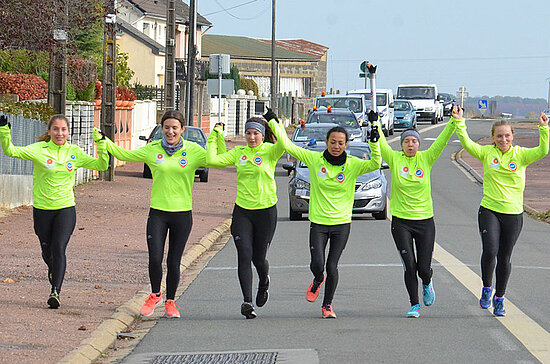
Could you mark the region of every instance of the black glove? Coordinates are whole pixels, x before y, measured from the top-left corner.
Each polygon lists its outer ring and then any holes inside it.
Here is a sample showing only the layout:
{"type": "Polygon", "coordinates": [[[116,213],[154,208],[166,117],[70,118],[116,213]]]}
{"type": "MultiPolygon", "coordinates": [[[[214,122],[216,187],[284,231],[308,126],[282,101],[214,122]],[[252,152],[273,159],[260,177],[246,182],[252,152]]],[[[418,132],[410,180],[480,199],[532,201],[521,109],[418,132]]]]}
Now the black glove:
{"type": "Polygon", "coordinates": [[[373,125],[371,129],[371,134],[370,132],[369,140],[374,143],[375,143],[379,140],[380,136],[377,125],[373,125]]]}
{"type": "Polygon", "coordinates": [[[267,108],[268,111],[262,116],[266,119],[265,120],[269,122],[270,120],[275,119],[279,124],[279,121],[276,114],[273,112],[271,108],[267,108]]]}
{"type": "Polygon", "coordinates": [[[3,126],[8,125],[11,129],[11,125],[12,124],[8,123],[8,119],[5,115],[1,115],[0,118],[0,127],[3,126]]]}
{"type": "Polygon", "coordinates": [[[378,119],[378,113],[373,111],[374,110],[370,110],[367,115],[368,115],[368,120],[372,123],[376,122],[378,119]]]}

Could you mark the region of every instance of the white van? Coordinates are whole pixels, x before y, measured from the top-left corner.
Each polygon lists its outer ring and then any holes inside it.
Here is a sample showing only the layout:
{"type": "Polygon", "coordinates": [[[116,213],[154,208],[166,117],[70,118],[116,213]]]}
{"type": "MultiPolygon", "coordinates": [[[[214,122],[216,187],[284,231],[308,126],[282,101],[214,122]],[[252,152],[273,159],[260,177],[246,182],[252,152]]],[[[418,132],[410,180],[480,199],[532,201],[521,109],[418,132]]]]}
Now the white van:
{"type": "MultiPolygon", "coordinates": [[[[377,111],[379,115],[383,131],[386,136],[393,135],[394,131],[394,100],[393,91],[390,89],[376,89],[376,97],[377,111]]],[[[355,90],[352,90],[347,93],[350,95],[355,94],[359,94],[364,95],[368,106],[369,111],[371,109],[370,90],[366,89],[359,89],[355,90]]]]}
{"type": "Polygon", "coordinates": [[[429,120],[433,124],[437,124],[438,122],[443,120],[443,105],[440,101],[440,97],[438,93],[437,86],[434,84],[412,84],[408,85],[398,85],[396,99],[404,99],[410,101],[415,108],[418,120],[429,120]]]}

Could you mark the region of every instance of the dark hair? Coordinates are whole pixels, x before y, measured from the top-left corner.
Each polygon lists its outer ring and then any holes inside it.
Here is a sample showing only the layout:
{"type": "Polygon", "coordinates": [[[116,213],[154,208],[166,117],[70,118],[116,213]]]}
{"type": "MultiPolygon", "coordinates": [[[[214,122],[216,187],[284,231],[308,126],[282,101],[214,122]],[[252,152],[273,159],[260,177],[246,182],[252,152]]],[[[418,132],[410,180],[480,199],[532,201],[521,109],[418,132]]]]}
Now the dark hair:
{"type": "Polygon", "coordinates": [[[185,126],[184,118],[182,113],[180,111],[176,110],[167,110],[163,115],[161,119],[161,126],[164,126],[164,121],[171,118],[176,119],[179,121],[182,128],[185,126]]]}
{"type": "Polygon", "coordinates": [[[267,122],[266,122],[264,118],[256,117],[252,117],[245,121],[247,122],[251,122],[249,121],[256,122],[262,124],[265,128],[264,142],[268,142],[274,144],[276,141],[275,135],[273,133],[267,122]]]}
{"type": "Polygon", "coordinates": [[[501,120],[493,123],[491,133],[492,136],[494,136],[495,130],[497,127],[502,126],[509,126],[511,130],[512,134],[514,134],[514,128],[511,123],[505,120],[501,120]]]}
{"type": "Polygon", "coordinates": [[[68,129],[70,130],[70,125],[68,119],[62,114],[56,114],[51,117],[47,125],[47,129],[48,131],[44,134],[38,137],[36,137],[37,141],[43,141],[48,142],[51,140],[51,136],[48,133],[50,130],[54,121],[59,120],[64,120],[66,124],[68,129]]]}
{"type": "Polygon", "coordinates": [[[331,134],[335,132],[337,132],[344,133],[346,142],[350,141],[349,140],[349,136],[348,132],[344,127],[340,126],[335,126],[328,131],[326,137],[326,141],[328,141],[331,134]]]}

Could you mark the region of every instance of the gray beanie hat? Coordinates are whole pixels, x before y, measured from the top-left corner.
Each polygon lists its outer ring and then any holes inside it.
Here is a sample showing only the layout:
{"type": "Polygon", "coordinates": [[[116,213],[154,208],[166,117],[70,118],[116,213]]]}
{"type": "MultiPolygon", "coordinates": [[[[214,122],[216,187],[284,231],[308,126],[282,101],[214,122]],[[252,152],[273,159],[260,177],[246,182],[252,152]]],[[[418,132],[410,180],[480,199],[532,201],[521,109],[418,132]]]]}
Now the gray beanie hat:
{"type": "Polygon", "coordinates": [[[420,137],[419,133],[415,130],[411,129],[407,129],[401,134],[400,139],[400,144],[402,145],[404,140],[407,136],[411,136],[415,137],[418,141],[419,145],[420,143],[420,137]]]}

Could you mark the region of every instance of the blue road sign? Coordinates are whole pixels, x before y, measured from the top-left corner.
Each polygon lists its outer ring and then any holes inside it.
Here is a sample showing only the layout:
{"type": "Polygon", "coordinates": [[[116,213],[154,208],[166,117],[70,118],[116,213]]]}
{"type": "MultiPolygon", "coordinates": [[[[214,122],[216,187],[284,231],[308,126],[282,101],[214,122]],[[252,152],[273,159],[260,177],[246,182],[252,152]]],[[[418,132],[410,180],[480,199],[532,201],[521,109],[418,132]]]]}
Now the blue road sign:
{"type": "Polygon", "coordinates": [[[488,107],[488,101],[486,100],[479,100],[478,103],[478,108],[484,110],[486,110],[488,107]]]}

